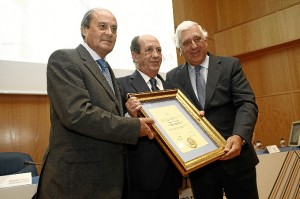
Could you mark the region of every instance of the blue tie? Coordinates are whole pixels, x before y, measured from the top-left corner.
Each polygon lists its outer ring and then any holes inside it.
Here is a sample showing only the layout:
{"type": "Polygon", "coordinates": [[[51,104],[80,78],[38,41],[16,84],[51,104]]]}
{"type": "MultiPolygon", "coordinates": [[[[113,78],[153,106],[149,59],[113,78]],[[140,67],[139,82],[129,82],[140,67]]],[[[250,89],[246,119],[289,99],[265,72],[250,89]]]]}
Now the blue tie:
{"type": "Polygon", "coordinates": [[[196,84],[198,99],[203,109],[204,109],[205,103],[206,90],[206,86],[204,78],[202,74],[202,70],[204,70],[204,67],[202,66],[196,66],[195,68],[196,84]]]}
{"type": "Polygon", "coordinates": [[[114,90],[114,89],[110,73],[108,67],[107,62],[106,64],[105,60],[102,59],[99,59],[95,61],[99,64],[102,74],[104,75],[112,90],[113,92],[114,90]]]}

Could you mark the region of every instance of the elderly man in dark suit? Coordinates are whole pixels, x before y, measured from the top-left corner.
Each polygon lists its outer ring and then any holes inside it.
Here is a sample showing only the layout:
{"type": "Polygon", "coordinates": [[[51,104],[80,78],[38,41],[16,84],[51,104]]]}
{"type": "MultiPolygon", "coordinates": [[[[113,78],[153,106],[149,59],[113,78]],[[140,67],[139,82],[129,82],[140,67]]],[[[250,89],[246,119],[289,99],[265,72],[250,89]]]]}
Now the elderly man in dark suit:
{"type": "Polygon", "coordinates": [[[120,199],[123,190],[125,163],[124,144],[136,144],[140,136],[147,136],[152,139],[153,135],[148,125],[154,122],[150,119],[123,117],[123,108],[119,88],[112,70],[105,60],[106,55],[110,53],[114,47],[117,35],[117,22],[115,17],[110,11],[98,8],[88,11],[83,18],[81,25],[81,32],[84,42],[75,49],[56,50],[49,58],[47,69],[47,89],[50,100],[51,128],[49,146],[45,154],[36,198],[47,199],[64,199],[73,198],[96,199],[120,199]]]}
{"type": "Polygon", "coordinates": [[[255,165],[259,162],[252,145],[251,141],[258,114],[258,108],[255,101],[255,97],[238,59],[231,57],[214,56],[208,52],[207,36],[207,32],[195,22],[185,21],[180,24],[176,30],[175,37],[176,45],[185,59],[186,63],[173,69],[167,73],[166,82],[181,90],[194,105],[200,110],[204,110],[205,116],[227,141],[224,149],[225,153],[220,160],[210,164],[190,174],[190,178],[194,195],[196,199],[221,199],[224,191],[228,199],[258,199],[258,194],[256,180],[256,172],[255,165]]]}
{"type": "MultiPolygon", "coordinates": [[[[178,199],[178,189],[181,177],[179,173],[155,140],[140,138],[137,145],[127,146],[128,160],[128,194],[123,198],[138,199],[178,199]]],[[[133,117],[137,117],[137,111],[140,107],[140,103],[133,98],[131,98],[127,101],[127,93],[133,93],[151,91],[167,89],[171,87],[166,84],[162,77],[158,74],[162,60],[162,50],[159,41],[154,37],[150,35],[143,35],[133,38],[130,46],[133,62],[135,63],[136,69],[133,74],[125,77],[118,78],[121,90],[124,105],[126,103],[129,114],[133,117]]]]}

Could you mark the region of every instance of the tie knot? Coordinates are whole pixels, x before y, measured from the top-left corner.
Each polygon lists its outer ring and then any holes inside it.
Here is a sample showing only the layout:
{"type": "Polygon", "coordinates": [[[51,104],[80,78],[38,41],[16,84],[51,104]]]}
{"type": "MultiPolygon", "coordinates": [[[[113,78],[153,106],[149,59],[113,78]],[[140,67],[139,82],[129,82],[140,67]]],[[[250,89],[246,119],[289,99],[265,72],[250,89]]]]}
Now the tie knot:
{"type": "Polygon", "coordinates": [[[159,88],[157,86],[157,80],[154,78],[150,78],[150,81],[149,79],[151,86],[151,90],[154,91],[159,90],[159,88]]]}
{"type": "Polygon", "coordinates": [[[195,66],[195,73],[199,73],[199,72],[202,68],[204,66],[198,65],[200,66],[195,66]]]}
{"type": "Polygon", "coordinates": [[[95,61],[100,65],[100,66],[102,70],[104,70],[108,67],[106,61],[102,59],[99,59],[95,61]]]}
{"type": "Polygon", "coordinates": [[[155,84],[156,85],[157,80],[154,78],[150,78],[150,80],[149,80],[151,84],[155,84]]]}

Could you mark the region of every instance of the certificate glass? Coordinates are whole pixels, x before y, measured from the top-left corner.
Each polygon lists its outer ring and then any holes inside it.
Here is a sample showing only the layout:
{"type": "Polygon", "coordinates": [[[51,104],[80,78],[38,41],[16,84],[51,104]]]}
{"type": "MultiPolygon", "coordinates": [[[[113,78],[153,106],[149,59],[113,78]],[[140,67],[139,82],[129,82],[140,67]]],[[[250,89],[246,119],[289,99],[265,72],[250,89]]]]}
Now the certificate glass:
{"type": "Polygon", "coordinates": [[[141,102],[142,106],[140,110],[140,116],[152,118],[155,122],[152,126],[155,134],[155,138],[166,153],[182,174],[185,175],[216,160],[224,154],[224,147],[226,142],[224,139],[210,123],[205,117],[201,117],[197,109],[184,95],[180,90],[174,89],[176,90],[170,90],[151,92],[129,94],[129,97],[136,97],[141,102]]]}

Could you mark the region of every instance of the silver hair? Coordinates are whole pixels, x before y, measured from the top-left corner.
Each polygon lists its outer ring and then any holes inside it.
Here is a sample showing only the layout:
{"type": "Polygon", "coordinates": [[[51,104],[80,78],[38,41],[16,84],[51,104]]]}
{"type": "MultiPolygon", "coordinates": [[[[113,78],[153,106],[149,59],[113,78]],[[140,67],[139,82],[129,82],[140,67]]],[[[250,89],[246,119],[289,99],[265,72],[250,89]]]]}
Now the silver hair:
{"type": "Polygon", "coordinates": [[[177,48],[180,48],[180,40],[181,32],[188,29],[189,28],[193,26],[198,26],[200,31],[204,38],[202,39],[206,39],[208,35],[208,34],[198,23],[191,21],[184,21],[178,25],[175,32],[174,38],[175,40],[175,44],[177,48]]]}

